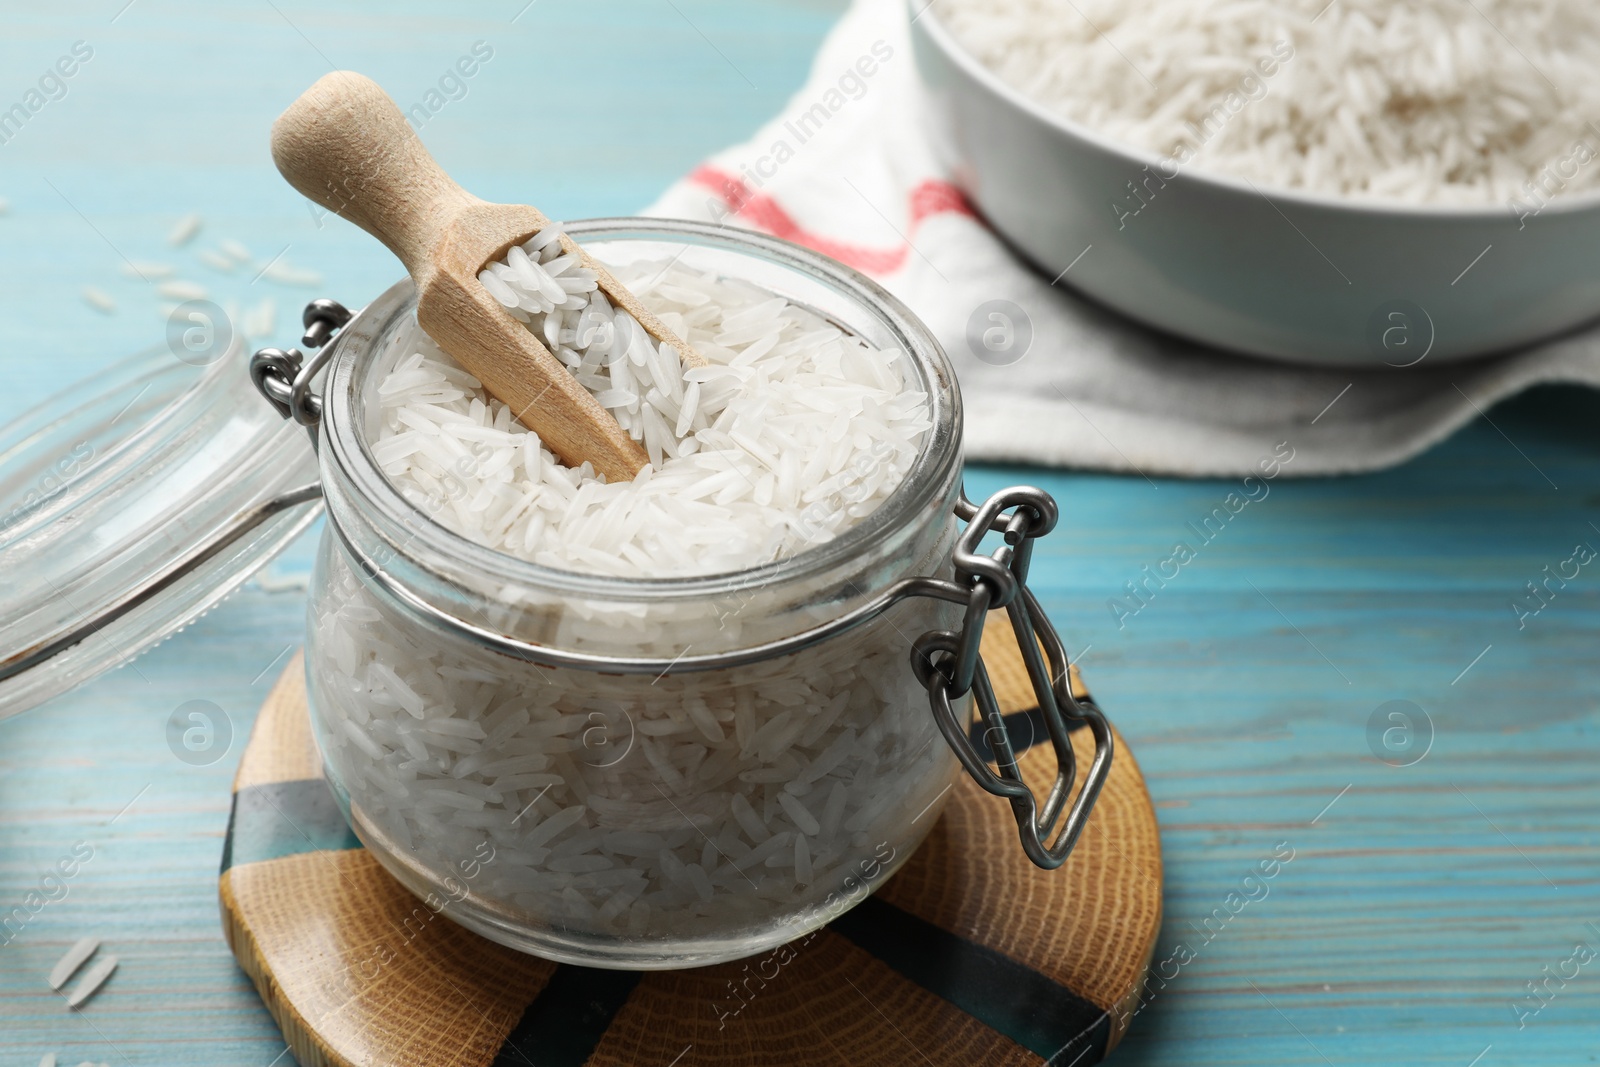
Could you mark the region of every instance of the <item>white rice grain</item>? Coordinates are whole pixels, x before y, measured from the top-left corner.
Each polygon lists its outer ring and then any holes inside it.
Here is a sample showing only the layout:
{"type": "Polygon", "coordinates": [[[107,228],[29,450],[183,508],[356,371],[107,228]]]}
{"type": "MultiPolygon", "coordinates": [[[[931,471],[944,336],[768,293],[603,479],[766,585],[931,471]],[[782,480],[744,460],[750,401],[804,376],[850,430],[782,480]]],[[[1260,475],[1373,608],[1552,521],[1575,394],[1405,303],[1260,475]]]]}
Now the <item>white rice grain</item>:
{"type": "Polygon", "coordinates": [[[207,299],[209,292],[205,287],[196,283],[182,280],[162,281],[157,287],[157,292],[160,296],[179,301],[198,300],[207,299]]]}
{"type": "MultiPolygon", "coordinates": [[[[1276,187],[1413,202],[1482,203],[1600,186],[1600,129],[1593,125],[1600,112],[1600,6],[1584,0],[1338,0],[1334,3],[1275,0],[942,0],[936,13],[959,41],[1012,86],[1062,116],[1131,146],[1167,157],[1157,173],[1170,180],[1173,168],[1189,166],[1276,187]]],[[[1150,192],[1160,196],[1158,179],[1130,175],[1150,192]]]]}
{"type": "Polygon", "coordinates": [[[96,993],[117,968],[119,961],[117,956],[109,954],[89,969],[68,995],[67,1000],[68,1008],[78,1008],[96,993]]]}
{"type": "Polygon", "coordinates": [[[204,249],[196,254],[198,259],[205,265],[221,273],[232,274],[235,270],[237,265],[233,259],[218,251],[204,249]]]}
{"type": "Polygon", "coordinates": [[[197,213],[191,213],[180,219],[168,234],[167,243],[173,247],[181,247],[192,241],[202,228],[202,219],[197,213]]]}
{"type": "Polygon", "coordinates": [[[75,942],[50,971],[47,981],[51,990],[59,990],[86,960],[90,958],[102,943],[98,937],[86,936],[75,942]]]}
{"type": "Polygon", "coordinates": [[[323,276],[316,271],[294,267],[280,258],[261,270],[261,277],[285,285],[291,286],[313,288],[323,284],[323,276]]]}
{"type": "Polygon", "coordinates": [[[113,314],[117,309],[117,305],[114,299],[102,290],[93,286],[86,286],[82,291],[83,299],[94,309],[104,314],[113,314]]]}

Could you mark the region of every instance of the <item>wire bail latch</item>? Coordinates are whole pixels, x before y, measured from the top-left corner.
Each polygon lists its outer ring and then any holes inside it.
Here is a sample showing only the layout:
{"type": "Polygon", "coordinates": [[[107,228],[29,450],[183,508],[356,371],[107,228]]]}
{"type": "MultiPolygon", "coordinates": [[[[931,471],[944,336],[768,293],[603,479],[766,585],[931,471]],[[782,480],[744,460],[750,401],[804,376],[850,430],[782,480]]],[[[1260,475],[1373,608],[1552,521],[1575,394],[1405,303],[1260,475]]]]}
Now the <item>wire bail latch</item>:
{"type": "Polygon", "coordinates": [[[312,387],[313,381],[330,360],[335,350],[332,342],[338,333],[355,316],[341,304],[330,299],[317,299],[307,305],[301,317],[306,330],[300,344],[316,353],[308,362],[301,348],[288,349],[262,348],[252,356],[249,366],[250,376],[257,389],[282,415],[307,428],[314,448],[317,444],[317,427],[321,419],[322,400],[312,387]]]}
{"type": "Polygon", "coordinates": [[[960,633],[939,629],[927,632],[912,646],[912,668],[927,691],[937,725],[964,767],[983,789],[1010,801],[1026,855],[1043,869],[1059,868],[1074,847],[1109,772],[1115,742],[1105,717],[1090,697],[1050,621],[1026,583],[1034,540],[1055,528],[1059,508],[1047,492],[1031,487],[1015,487],[994,494],[980,506],[962,497],[956,511],[968,524],[951,555],[957,586],[966,590],[966,609],[960,633]],[[989,612],[1002,609],[1007,613],[1056,757],[1057,773],[1042,808],[1020,774],[1015,751],[979,649],[989,612]],[[1076,777],[1076,761],[1069,733],[1068,721],[1088,724],[1096,749],[1079,794],[1061,821],[1076,777]],[[966,724],[956,716],[956,703],[969,692],[973,695],[996,768],[975,748],[966,724]],[[980,553],[979,546],[989,532],[1001,533],[1004,543],[991,554],[980,553]],[[1054,844],[1045,844],[1060,821],[1054,844]]]}

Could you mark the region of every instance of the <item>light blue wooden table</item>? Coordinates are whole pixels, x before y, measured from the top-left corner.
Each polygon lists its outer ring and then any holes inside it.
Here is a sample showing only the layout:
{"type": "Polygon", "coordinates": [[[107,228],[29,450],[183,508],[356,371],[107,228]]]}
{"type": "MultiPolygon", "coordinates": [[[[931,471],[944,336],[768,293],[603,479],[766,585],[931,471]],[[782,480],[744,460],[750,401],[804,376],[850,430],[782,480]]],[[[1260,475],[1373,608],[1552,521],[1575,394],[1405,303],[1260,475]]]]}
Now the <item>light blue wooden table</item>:
{"type": "MultiPolygon", "coordinates": [[[[1589,566],[1521,629],[1511,601],[1584,542],[1600,546],[1600,399],[1551,389],[1504,406],[1419,461],[1382,476],[1275,486],[1121,629],[1105,603],[1229,491],[1227,486],[976,467],[968,475],[974,493],[1025,478],[1056,492],[1071,518],[1040,555],[1034,579],[1096,689],[1141,759],[1160,811],[1168,876],[1162,959],[1184,944],[1197,953],[1154,997],[1116,1058],[1122,1064],[1579,1064],[1600,1054],[1600,959],[1573,972],[1574,945],[1600,946],[1596,636],[1600,626],[1600,569],[1589,566]],[[1368,720],[1395,700],[1412,702],[1432,720],[1432,750],[1414,766],[1386,766],[1369,747],[1368,720]],[[1296,857],[1260,898],[1223,923],[1205,921],[1281,841],[1296,857]]],[[[147,286],[119,275],[122,258],[171,260],[222,297],[277,299],[284,340],[303,300],[325,293],[359,304],[399,274],[371,240],[333,219],[320,225],[270,169],[263,135],[275,112],[330,65],[366,70],[403,100],[418,99],[480,39],[494,56],[424,130],[441,161],[486,198],[535,202],[564,217],[633,212],[705,153],[750,131],[802,80],[808,55],[840,7],[836,0],[741,3],[730,0],[499,0],[456,15],[448,4],[396,4],[380,19],[354,4],[255,0],[235,5],[108,0],[91,4],[6,4],[0,34],[0,105],[9,106],[80,39],[94,55],[0,152],[0,293],[4,415],[12,415],[114,358],[161,339],[163,319],[147,286]],[[226,236],[326,276],[315,290],[212,274],[192,254],[226,236]],[[177,255],[163,244],[168,228],[190,210],[207,220],[196,246],[177,255]],[[116,299],[115,315],[91,311],[78,294],[89,283],[116,299]],[[567,116],[576,70],[593,95],[567,116]]],[[[134,665],[0,727],[0,911],[14,906],[77,841],[93,845],[94,859],[0,953],[0,1067],[59,1050],[62,1063],[264,1066],[289,1062],[273,1025],[223,944],[216,915],[215,878],[236,752],[205,768],[178,762],[164,740],[168,714],[191,698],[220,704],[242,737],[285,652],[301,640],[306,540],[270,576],[134,665]],[[66,944],[86,931],[105,937],[124,964],[88,1011],[70,1015],[41,979],[66,944]]]]}

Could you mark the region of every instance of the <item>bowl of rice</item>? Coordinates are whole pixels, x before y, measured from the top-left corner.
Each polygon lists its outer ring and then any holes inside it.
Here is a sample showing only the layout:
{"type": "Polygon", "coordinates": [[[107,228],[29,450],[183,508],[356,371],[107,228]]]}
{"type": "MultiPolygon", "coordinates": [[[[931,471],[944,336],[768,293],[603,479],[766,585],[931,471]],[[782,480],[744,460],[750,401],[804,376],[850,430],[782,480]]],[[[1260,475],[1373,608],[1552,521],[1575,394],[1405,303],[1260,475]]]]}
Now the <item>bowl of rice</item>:
{"type": "MultiPolygon", "coordinates": [[[[1060,866],[1087,814],[1110,762],[1110,732],[1092,703],[1074,693],[1063,647],[1024,583],[1030,538],[1049,532],[1056,505],[1036,489],[1011,489],[975,507],[961,495],[961,403],[950,364],[929,331],[880,287],[818,254],[763,236],[674,221],[588,220],[565,228],[709,363],[689,370],[603,295],[547,229],[486,270],[486,287],[556,355],[651,456],[636,479],[615,483],[566,465],[418,327],[412,283],[400,282],[358,314],[295,380],[304,384],[323,370],[317,457],[328,518],[309,595],[306,670],[313,728],[332,784],[353,829],[387,870],[434,910],[496,941],[549,958],[592,966],[652,969],[702,965],[753,954],[814,930],[864,898],[908,858],[931,828],[962,765],[1034,827],[1033,845],[1059,831],[1053,851],[1028,850],[1040,866],[1060,866]],[[987,769],[969,739],[968,707],[993,702],[976,644],[987,609],[1001,607],[1026,623],[1063,776],[1041,812],[987,769]],[[1091,724],[1100,749],[1068,811],[1074,769],[1058,712],[1091,724]],[[977,544],[989,530],[1005,535],[1002,548],[980,555],[977,544]]],[[[1009,775],[1004,726],[988,742],[1009,775]]],[[[285,357],[264,349],[256,370],[285,357]]]]}
{"type": "Polygon", "coordinates": [[[1213,0],[917,0],[911,4],[913,43],[936,143],[965,191],[998,232],[1047,276],[1150,326],[1220,348],[1304,364],[1399,367],[1488,355],[1573,329],[1600,315],[1600,23],[1600,8],[1575,0],[1459,4],[1342,0],[1304,5],[1213,0]]]}

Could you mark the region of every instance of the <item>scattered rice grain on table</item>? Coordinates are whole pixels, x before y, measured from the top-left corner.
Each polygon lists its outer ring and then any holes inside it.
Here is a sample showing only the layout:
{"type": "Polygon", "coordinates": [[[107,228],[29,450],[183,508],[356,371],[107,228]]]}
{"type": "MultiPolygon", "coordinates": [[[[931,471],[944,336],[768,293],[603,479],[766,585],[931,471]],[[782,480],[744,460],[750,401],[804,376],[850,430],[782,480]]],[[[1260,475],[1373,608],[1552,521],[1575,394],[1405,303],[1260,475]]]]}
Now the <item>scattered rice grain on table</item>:
{"type": "Polygon", "coordinates": [[[263,269],[261,276],[276,283],[292,286],[312,288],[323,285],[323,278],[321,274],[313,270],[294,267],[280,258],[263,269]]]}
{"type": "Polygon", "coordinates": [[[234,260],[219,251],[208,249],[203,249],[197,253],[197,258],[205,265],[221,273],[233,274],[237,265],[234,260]]]}
{"type": "Polygon", "coordinates": [[[206,299],[209,295],[208,289],[200,284],[183,280],[163,281],[157,285],[157,292],[160,296],[181,301],[206,299]]]}
{"type": "Polygon", "coordinates": [[[58,961],[49,974],[47,980],[51,989],[58,990],[68,981],[81,965],[97,951],[101,943],[99,937],[85,936],[76,941],[58,961]]]}
{"type": "Polygon", "coordinates": [[[95,286],[86,286],[82,291],[83,298],[92,308],[105,314],[113,314],[117,309],[117,305],[114,299],[104,291],[95,286]]]}
{"type": "Polygon", "coordinates": [[[117,968],[120,959],[114,955],[107,955],[89,969],[67,996],[68,1008],[78,1008],[97,992],[111,976],[117,968]]]}
{"type": "Polygon", "coordinates": [[[203,225],[202,217],[196,213],[191,213],[180,219],[168,234],[167,241],[171,247],[180,247],[186,245],[199,233],[203,225]]]}

